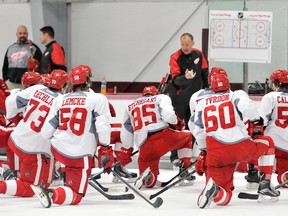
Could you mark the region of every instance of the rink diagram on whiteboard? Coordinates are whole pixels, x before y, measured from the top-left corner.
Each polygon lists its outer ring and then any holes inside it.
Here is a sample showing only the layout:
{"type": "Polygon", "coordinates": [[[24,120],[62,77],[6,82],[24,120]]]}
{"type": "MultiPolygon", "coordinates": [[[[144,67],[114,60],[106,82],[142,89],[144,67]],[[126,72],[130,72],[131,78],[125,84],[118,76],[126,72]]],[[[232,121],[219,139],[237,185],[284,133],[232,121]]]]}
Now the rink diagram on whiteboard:
{"type": "Polygon", "coordinates": [[[256,11],[221,11],[209,10],[209,28],[208,51],[208,61],[221,61],[242,62],[265,63],[271,63],[272,39],[272,26],[273,16],[272,12],[256,11]]]}
{"type": "Polygon", "coordinates": [[[241,48],[262,49],[266,49],[270,46],[270,42],[271,24],[269,21],[261,20],[262,21],[256,20],[252,20],[236,19],[232,20],[222,19],[224,20],[218,19],[212,19],[210,25],[210,43],[211,47],[234,48],[241,48]]]}

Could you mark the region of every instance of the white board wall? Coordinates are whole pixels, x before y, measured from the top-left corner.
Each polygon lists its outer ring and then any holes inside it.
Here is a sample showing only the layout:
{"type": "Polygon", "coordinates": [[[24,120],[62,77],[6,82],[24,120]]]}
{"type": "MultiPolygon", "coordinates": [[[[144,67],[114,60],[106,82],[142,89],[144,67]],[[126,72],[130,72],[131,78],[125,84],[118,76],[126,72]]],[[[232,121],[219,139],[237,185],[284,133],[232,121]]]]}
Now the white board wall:
{"type": "Polygon", "coordinates": [[[193,34],[196,42],[195,47],[201,48],[202,38],[201,40],[202,27],[205,26],[207,11],[205,3],[197,11],[196,9],[202,2],[143,2],[139,3],[127,2],[125,3],[73,3],[71,9],[71,58],[74,66],[83,63],[89,63],[95,73],[93,79],[98,80],[105,74],[108,81],[127,81],[150,82],[160,82],[161,78],[169,71],[169,59],[171,54],[180,48],[180,37],[182,33],[189,32],[193,34]],[[179,28],[184,22],[185,24],[179,31],[179,28]],[[194,15],[188,19],[191,14],[194,15]],[[192,13],[196,10],[195,14],[192,13]]]}
{"type": "MultiPolygon", "coordinates": [[[[253,82],[257,80],[262,83],[265,83],[265,79],[270,77],[270,74],[274,71],[278,69],[288,69],[288,5],[288,1],[278,0],[268,1],[270,0],[263,0],[259,1],[255,0],[256,1],[246,1],[246,8],[250,11],[269,11],[273,12],[272,45],[271,63],[266,64],[262,63],[248,63],[248,82],[253,82]]],[[[243,83],[243,63],[219,62],[210,61],[209,64],[210,68],[214,66],[224,67],[227,71],[231,82],[234,83],[243,83]]],[[[226,1],[224,4],[224,1],[210,1],[209,4],[209,10],[238,10],[242,11],[244,6],[242,1],[226,1]]]]}
{"type": "MultiPolygon", "coordinates": [[[[189,18],[201,1],[191,2],[131,2],[119,3],[115,2],[101,3],[71,3],[71,32],[67,33],[72,37],[67,46],[73,51],[68,57],[72,67],[80,63],[90,64],[95,72],[93,80],[97,81],[104,73],[109,81],[152,81],[158,82],[163,75],[169,71],[169,58],[172,52],[179,48],[179,38],[182,32],[190,32],[194,35],[197,48],[201,48],[201,28],[209,26],[204,13],[208,13],[205,3],[189,18]],[[188,20],[180,30],[179,27],[188,19],[188,20]]],[[[247,10],[272,11],[273,15],[272,59],[271,64],[264,64],[248,63],[248,81],[253,83],[255,79],[263,83],[273,70],[288,67],[288,32],[288,1],[273,0],[273,2],[264,0],[260,1],[246,1],[247,10]]],[[[18,25],[25,24],[28,28],[30,39],[37,42],[40,28],[45,23],[42,16],[38,18],[43,20],[35,26],[35,10],[31,13],[31,3],[20,3],[16,4],[0,3],[0,10],[1,17],[0,22],[2,30],[0,44],[0,68],[8,45],[16,41],[16,29],[18,25]],[[31,17],[33,17],[33,21],[31,25],[31,17]]],[[[210,68],[217,65],[226,68],[232,83],[243,83],[243,63],[214,62],[210,61],[210,68]]],[[[214,1],[208,1],[209,9],[218,10],[243,10],[243,1],[214,1]]],[[[43,13],[36,14],[36,17],[44,14],[47,9],[44,4],[43,13]]],[[[56,25],[57,19],[51,19],[51,25],[56,25]]],[[[60,24],[63,29],[68,26],[60,24]]],[[[57,38],[60,33],[57,28],[57,38]]],[[[68,40],[68,38],[60,39],[63,40],[68,40]]]]}

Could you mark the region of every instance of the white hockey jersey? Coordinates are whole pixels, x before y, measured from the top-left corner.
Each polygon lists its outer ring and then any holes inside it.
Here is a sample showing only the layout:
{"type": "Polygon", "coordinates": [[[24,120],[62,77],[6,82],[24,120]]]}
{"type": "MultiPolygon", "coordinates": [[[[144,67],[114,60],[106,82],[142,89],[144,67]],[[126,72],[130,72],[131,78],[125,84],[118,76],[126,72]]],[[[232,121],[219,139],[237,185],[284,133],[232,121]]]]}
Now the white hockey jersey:
{"type": "Polygon", "coordinates": [[[42,85],[35,85],[26,89],[11,95],[6,99],[7,115],[8,119],[13,117],[23,110],[24,106],[26,108],[24,113],[23,118],[19,123],[15,129],[11,134],[11,137],[14,143],[18,148],[24,152],[34,154],[39,153],[48,155],[52,155],[50,149],[51,145],[50,140],[42,137],[40,133],[42,127],[48,114],[54,100],[60,93],[53,91],[42,85]]]}
{"type": "MultiPolygon", "coordinates": [[[[202,99],[210,96],[214,93],[211,88],[204,88],[206,89],[201,89],[193,94],[190,99],[189,104],[191,116],[188,123],[188,126],[192,134],[195,128],[194,122],[195,114],[195,110],[197,105],[202,99]]],[[[200,150],[202,150],[206,149],[206,139],[201,139],[203,140],[198,139],[197,142],[198,145],[200,150]]]]}
{"type": "Polygon", "coordinates": [[[188,123],[189,128],[191,132],[194,130],[194,122],[195,110],[198,103],[200,101],[204,98],[211,96],[214,93],[211,88],[204,88],[206,89],[201,89],[193,94],[190,99],[189,104],[191,115],[190,119],[188,123]]]}
{"type": "Polygon", "coordinates": [[[93,156],[96,150],[98,139],[101,145],[109,145],[110,141],[110,113],[107,98],[101,94],[90,92],[72,92],[58,97],[53,105],[41,132],[42,136],[47,139],[51,138],[51,142],[54,149],[59,153],[69,158],[80,158],[86,156],[93,156]]]}
{"type": "Polygon", "coordinates": [[[193,134],[197,140],[199,139],[203,139],[207,136],[211,136],[217,140],[222,143],[229,144],[237,143],[240,141],[247,139],[251,139],[247,132],[246,127],[243,121],[244,116],[252,121],[260,118],[259,114],[257,111],[257,106],[255,102],[251,100],[245,92],[239,89],[238,91],[226,93],[217,93],[210,96],[200,101],[196,107],[195,114],[195,120],[194,118],[195,128],[193,134]]]}
{"type": "Polygon", "coordinates": [[[265,129],[264,134],[271,136],[275,143],[275,147],[288,153],[288,92],[271,92],[265,95],[264,95],[260,103],[259,110],[259,115],[263,118],[264,122],[265,129]]]}
{"type": "Polygon", "coordinates": [[[156,132],[168,127],[168,124],[177,124],[177,117],[174,110],[170,97],[161,93],[160,95],[148,96],[144,96],[137,99],[132,103],[128,105],[124,113],[124,117],[121,130],[121,139],[125,148],[133,147],[135,142],[136,147],[139,148],[146,140],[149,132],[150,133],[156,132]]]}

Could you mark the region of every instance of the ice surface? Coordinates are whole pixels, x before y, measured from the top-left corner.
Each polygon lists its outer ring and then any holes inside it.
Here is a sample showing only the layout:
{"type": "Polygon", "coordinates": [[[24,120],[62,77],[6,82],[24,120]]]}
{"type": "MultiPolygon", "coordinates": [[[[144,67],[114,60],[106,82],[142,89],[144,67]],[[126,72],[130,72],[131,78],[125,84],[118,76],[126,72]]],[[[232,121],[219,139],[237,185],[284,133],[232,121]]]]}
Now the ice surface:
{"type": "MultiPolygon", "coordinates": [[[[216,206],[213,202],[208,209],[199,209],[196,204],[198,196],[204,186],[204,177],[197,176],[194,186],[189,186],[181,187],[177,185],[160,195],[164,201],[163,205],[156,210],[140,197],[135,194],[135,200],[108,200],[94,189],[89,186],[87,193],[80,204],[76,206],[61,206],[53,204],[49,209],[44,209],[36,197],[30,198],[20,198],[0,194],[0,216],[22,216],[26,215],[33,216],[57,215],[62,216],[113,216],[132,216],[141,215],[150,216],[154,215],[161,216],[174,216],[179,215],[184,216],[188,215],[203,216],[231,216],[268,215],[279,214],[276,212],[282,212],[284,215],[288,208],[288,189],[281,189],[281,195],[277,203],[259,203],[255,200],[241,200],[237,198],[238,192],[243,191],[252,193],[256,190],[249,190],[245,189],[246,183],[244,179],[245,173],[239,173],[235,172],[234,179],[235,188],[232,199],[229,205],[224,207],[216,206]]],[[[112,183],[112,174],[109,175],[105,174],[99,181],[103,186],[112,188],[111,194],[118,194],[123,193],[124,184],[118,184],[112,183]]],[[[169,180],[172,176],[176,174],[176,170],[162,170],[160,172],[159,179],[163,181],[169,180]]],[[[148,194],[152,194],[157,192],[159,188],[153,189],[146,189],[142,191],[148,194]]],[[[272,179],[273,183],[277,185],[276,176],[275,174],[272,179]]],[[[97,168],[94,172],[100,171],[97,168]]]]}

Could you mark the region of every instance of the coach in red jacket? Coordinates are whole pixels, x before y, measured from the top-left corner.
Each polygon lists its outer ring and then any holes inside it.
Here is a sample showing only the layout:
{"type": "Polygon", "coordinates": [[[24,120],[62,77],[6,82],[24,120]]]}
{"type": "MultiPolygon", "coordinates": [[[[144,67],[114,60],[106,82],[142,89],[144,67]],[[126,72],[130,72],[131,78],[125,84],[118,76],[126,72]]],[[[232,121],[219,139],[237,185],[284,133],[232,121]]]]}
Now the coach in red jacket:
{"type": "MultiPolygon", "coordinates": [[[[172,104],[179,118],[183,119],[185,122],[187,127],[189,119],[191,115],[189,107],[189,102],[191,95],[199,90],[199,89],[208,87],[208,65],[206,60],[203,54],[200,50],[193,47],[194,43],[193,36],[189,33],[184,33],[180,38],[181,45],[181,49],[171,55],[170,62],[170,71],[172,78],[172,84],[169,92],[172,102],[172,104]]],[[[173,161],[178,158],[177,156],[177,152],[172,152],[170,159],[173,161]]]]}

